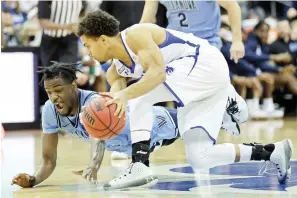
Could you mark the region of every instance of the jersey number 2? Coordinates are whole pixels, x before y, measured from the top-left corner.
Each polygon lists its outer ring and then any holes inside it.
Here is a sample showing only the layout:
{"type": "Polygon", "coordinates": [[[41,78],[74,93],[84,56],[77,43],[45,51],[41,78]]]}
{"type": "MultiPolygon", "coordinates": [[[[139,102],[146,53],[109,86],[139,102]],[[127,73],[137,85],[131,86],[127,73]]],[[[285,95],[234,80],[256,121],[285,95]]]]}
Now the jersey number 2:
{"type": "Polygon", "coordinates": [[[179,13],[178,16],[180,19],[180,26],[184,27],[188,27],[188,24],[185,23],[186,17],[187,16],[183,13],[179,13]]]}

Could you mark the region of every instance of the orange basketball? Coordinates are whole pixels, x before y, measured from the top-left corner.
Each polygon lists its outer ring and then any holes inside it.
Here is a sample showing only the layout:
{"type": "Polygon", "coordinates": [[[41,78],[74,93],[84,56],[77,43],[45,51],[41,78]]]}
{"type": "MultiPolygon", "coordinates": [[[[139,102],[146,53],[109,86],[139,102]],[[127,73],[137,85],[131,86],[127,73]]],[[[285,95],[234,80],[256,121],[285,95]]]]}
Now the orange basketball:
{"type": "Polygon", "coordinates": [[[103,140],[114,138],[116,136],[121,133],[125,126],[125,114],[120,118],[117,117],[119,116],[114,116],[114,112],[116,111],[116,104],[113,104],[106,107],[105,104],[110,98],[111,97],[102,96],[92,99],[91,101],[86,107],[84,110],[84,115],[82,116],[82,120],[84,124],[84,126],[87,132],[94,137],[103,140]]]}

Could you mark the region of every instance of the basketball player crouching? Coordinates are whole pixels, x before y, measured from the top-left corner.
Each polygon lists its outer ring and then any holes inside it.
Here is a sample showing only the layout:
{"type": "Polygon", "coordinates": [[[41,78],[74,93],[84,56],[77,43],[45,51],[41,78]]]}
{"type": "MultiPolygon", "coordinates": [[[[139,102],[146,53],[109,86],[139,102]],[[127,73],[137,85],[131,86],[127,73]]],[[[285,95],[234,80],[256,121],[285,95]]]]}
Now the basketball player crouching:
{"type": "MultiPolygon", "coordinates": [[[[41,70],[43,74],[44,87],[50,99],[46,103],[43,109],[42,116],[42,126],[43,130],[42,141],[42,164],[35,174],[31,175],[23,173],[19,174],[12,179],[12,184],[16,184],[22,187],[32,187],[39,184],[50,176],[56,167],[57,152],[58,136],[58,132],[61,130],[83,139],[91,139],[92,145],[92,157],[87,168],[81,172],[82,176],[90,182],[96,182],[97,178],[97,174],[104,156],[105,149],[111,151],[117,151],[131,156],[132,151],[132,147],[129,124],[129,116],[126,120],[126,125],[123,131],[116,137],[112,139],[104,141],[96,140],[89,136],[79,119],[79,115],[81,108],[89,103],[94,97],[98,97],[98,93],[95,92],[78,89],[76,83],[76,65],[69,64],[65,64],[54,62],[54,64],[41,70]]],[[[176,118],[176,109],[166,109],[162,107],[154,107],[154,124],[151,136],[151,143],[149,147],[151,152],[157,147],[172,144],[179,136],[177,131],[176,118]]],[[[135,180],[133,186],[140,186],[148,183],[153,184],[157,182],[156,177],[150,177],[149,180],[135,180]]],[[[127,186],[114,185],[106,184],[105,188],[121,188],[127,186]]]]}

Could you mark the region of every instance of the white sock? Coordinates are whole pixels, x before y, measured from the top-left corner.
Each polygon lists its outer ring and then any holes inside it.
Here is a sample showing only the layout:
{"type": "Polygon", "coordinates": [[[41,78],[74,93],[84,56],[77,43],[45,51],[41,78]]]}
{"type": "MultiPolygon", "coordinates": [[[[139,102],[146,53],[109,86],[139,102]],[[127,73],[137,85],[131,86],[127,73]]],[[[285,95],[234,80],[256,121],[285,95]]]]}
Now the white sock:
{"type": "Polygon", "coordinates": [[[239,144],[240,154],[240,162],[243,162],[250,161],[252,153],[252,146],[242,145],[244,144],[239,144]]]}

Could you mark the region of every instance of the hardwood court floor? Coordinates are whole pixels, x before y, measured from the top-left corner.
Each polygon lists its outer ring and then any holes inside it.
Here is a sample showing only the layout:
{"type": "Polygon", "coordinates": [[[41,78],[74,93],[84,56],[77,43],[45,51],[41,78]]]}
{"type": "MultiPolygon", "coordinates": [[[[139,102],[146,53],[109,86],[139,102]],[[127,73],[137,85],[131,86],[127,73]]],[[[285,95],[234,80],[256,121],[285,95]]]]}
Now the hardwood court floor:
{"type": "MultiPolygon", "coordinates": [[[[274,121],[257,121],[253,122],[249,121],[242,126],[242,134],[236,137],[222,131],[217,142],[222,143],[226,142],[239,143],[259,142],[264,143],[279,141],[285,138],[290,138],[295,145],[295,151],[292,162],[292,177],[290,181],[287,185],[279,185],[275,176],[276,170],[270,165],[266,174],[261,176],[258,173],[264,163],[241,163],[233,165],[221,166],[211,169],[210,174],[194,175],[186,162],[184,147],[183,142],[180,140],[169,146],[161,148],[151,155],[152,166],[155,174],[159,176],[159,181],[157,185],[149,189],[133,189],[122,191],[102,191],[98,190],[96,185],[89,184],[79,176],[71,174],[71,171],[85,168],[88,162],[90,156],[88,143],[82,140],[75,139],[72,137],[59,136],[58,160],[56,169],[52,175],[44,182],[35,188],[27,189],[22,189],[16,186],[10,186],[11,179],[15,174],[23,172],[33,174],[40,164],[41,148],[41,131],[8,132],[5,137],[2,143],[1,168],[2,173],[1,180],[1,197],[6,198],[76,198],[80,197],[87,198],[95,197],[106,198],[156,198],[160,197],[164,198],[189,197],[209,197],[230,198],[234,197],[247,198],[257,197],[264,198],[292,198],[297,197],[297,118],[287,118],[289,119],[274,121]]],[[[101,183],[111,179],[130,162],[128,161],[110,161],[110,152],[107,152],[99,174],[99,179],[101,183]]]]}

